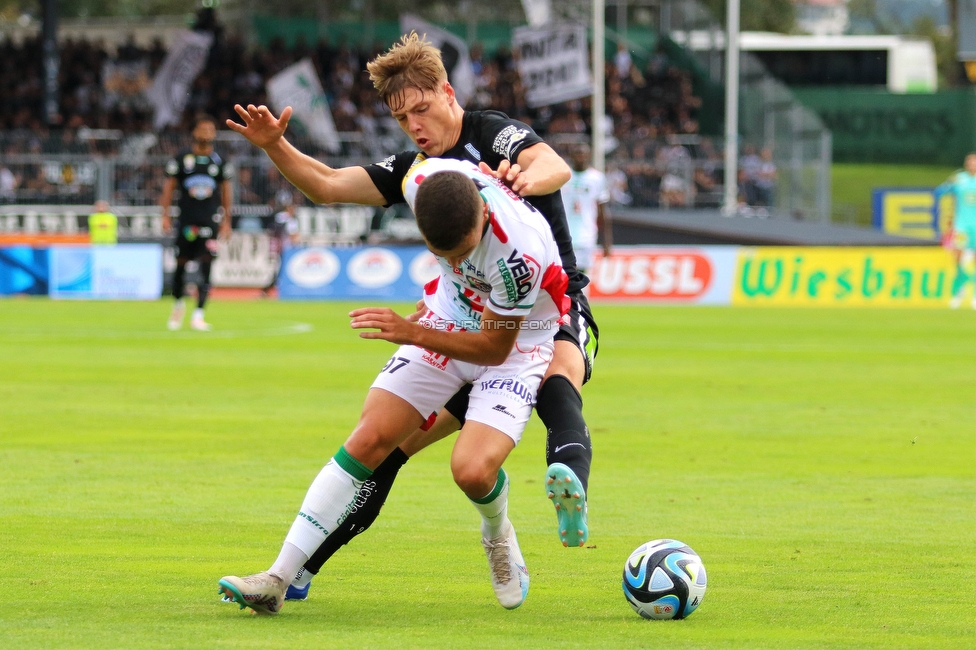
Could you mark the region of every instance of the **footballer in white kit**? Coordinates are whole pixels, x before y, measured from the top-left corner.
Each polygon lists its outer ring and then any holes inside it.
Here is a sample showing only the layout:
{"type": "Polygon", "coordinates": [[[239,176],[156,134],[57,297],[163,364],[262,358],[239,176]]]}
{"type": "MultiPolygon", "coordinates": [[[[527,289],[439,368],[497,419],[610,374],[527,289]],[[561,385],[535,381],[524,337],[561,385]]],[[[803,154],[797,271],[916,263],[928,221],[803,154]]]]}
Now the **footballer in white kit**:
{"type": "Polygon", "coordinates": [[[591,269],[598,242],[598,235],[602,229],[604,237],[604,254],[608,256],[612,237],[609,220],[605,206],[610,202],[610,194],[605,174],[589,166],[589,147],[585,145],[577,145],[571,153],[572,178],[560,189],[579,269],[586,271],[591,269]]]}
{"type": "MultiPolygon", "coordinates": [[[[356,507],[356,497],[379,464],[425,420],[431,418],[466,383],[472,384],[465,420],[452,451],[451,468],[455,481],[481,515],[481,541],[487,556],[493,590],[501,606],[512,610],[523,603],[529,590],[529,576],[507,508],[510,481],[502,465],[520,438],[553,353],[553,338],[572,303],[566,292],[568,281],[550,228],[540,213],[493,178],[466,161],[419,158],[405,178],[404,195],[414,212],[429,249],[437,256],[441,274],[425,288],[426,314],[414,324],[387,308],[362,308],[351,311],[351,327],[361,330],[361,338],[383,339],[401,345],[370,387],[358,425],[312,483],[274,564],[266,571],[244,577],[229,575],[219,580],[219,592],[227,599],[266,615],[280,612],[290,580],[356,507]]],[[[572,532],[582,539],[583,528],[572,532]]]]}
{"type": "Polygon", "coordinates": [[[472,179],[490,211],[479,244],[459,266],[452,266],[444,257],[437,257],[441,274],[425,287],[424,301],[428,311],[419,323],[430,329],[473,331],[480,329],[484,309],[505,317],[524,316],[515,346],[505,362],[496,366],[479,366],[447,358],[442,355],[410,345],[401,346],[371,386],[394,393],[414,406],[425,417],[434,415],[465,382],[473,385],[465,418],[491,426],[508,435],[517,444],[529,418],[541,380],[552,357],[553,338],[570,306],[565,293],[568,281],[548,223],[532,206],[512,193],[507,187],[468,162],[446,159],[424,159],[418,155],[418,161],[405,178],[403,193],[413,210],[418,189],[425,178],[442,171],[460,172],[472,179]]]}

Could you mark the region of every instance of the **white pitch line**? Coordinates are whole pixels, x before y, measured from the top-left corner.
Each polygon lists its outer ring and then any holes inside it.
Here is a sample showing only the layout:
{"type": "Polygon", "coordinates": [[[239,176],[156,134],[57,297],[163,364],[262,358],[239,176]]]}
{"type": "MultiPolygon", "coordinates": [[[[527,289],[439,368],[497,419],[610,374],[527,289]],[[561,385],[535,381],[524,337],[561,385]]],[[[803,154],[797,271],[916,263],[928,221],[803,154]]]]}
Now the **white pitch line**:
{"type": "Polygon", "coordinates": [[[67,329],[63,330],[41,330],[34,328],[0,328],[0,336],[37,339],[54,337],[63,338],[132,339],[178,339],[185,340],[209,338],[231,339],[236,338],[282,336],[296,335],[310,332],[315,329],[312,324],[299,322],[286,325],[267,328],[223,330],[217,328],[208,332],[199,332],[186,328],[173,332],[162,330],[137,331],[125,330],[108,330],[104,329],[92,330],[67,329]]]}

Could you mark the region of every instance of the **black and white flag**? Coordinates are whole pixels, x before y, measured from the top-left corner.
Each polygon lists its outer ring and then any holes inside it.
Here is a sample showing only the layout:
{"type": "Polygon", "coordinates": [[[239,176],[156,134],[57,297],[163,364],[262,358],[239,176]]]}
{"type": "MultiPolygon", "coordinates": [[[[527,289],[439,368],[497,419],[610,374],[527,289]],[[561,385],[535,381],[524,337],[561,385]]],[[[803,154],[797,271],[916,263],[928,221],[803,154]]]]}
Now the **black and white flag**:
{"type": "Polygon", "coordinates": [[[403,14],[400,18],[401,33],[407,34],[411,31],[415,31],[422,36],[426,35],[426,40],[441,51],[442,59],[450,81],[460,105],[463,106],[474,93],[474,72],[467,45],[462,39],[447,31],[435,26],[412,14],[403,14]]]}
{"type": "Polygon", "coordinates": [[[518,68],[529,106],[534,108],[592,95],[592,85],[588,61],[588,47],[584,25],[560,24],[540,28],[524,27],[517,28],[513,35],[513,49],[519,53],[518,68]]]}
{"type": "Polygon", "coordinates": [[[210,47],[213,41],[213,34],[209,32],[183,31],[178,33],[153,81],[151,88],[147,92],[147,97],[154,107],[154,128],[158,130],[168,125],[179,123],[188,98],[191,86],[205,65],[210,47]]]}

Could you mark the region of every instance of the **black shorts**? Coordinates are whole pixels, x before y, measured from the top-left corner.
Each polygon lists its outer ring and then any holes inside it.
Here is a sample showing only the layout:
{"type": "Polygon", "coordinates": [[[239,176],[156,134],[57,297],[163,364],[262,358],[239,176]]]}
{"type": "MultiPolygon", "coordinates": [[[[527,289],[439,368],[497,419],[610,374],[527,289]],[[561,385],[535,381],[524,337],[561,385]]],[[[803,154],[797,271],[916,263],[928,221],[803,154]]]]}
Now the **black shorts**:
{"type": "Polygon", "coordinates": [[[177,236],[175,243],[177,250],[177,259],[198,260],[204,257],[217,258],[217,251],[216,228],[207,226],[187,226],[181,228],[177,236]]]}
{"type": "Polygon", "coordinates": [[[589,382],[598,348],[599,330],[591,311],[588,301],[582,290],[568,295],[572,302],[570,309],[567,315],[568,322],[561,327],[554,337],[556,341],[562,340],[571,342],[579,348],[584,359],[585,369],[583,383],[589,382]]]}

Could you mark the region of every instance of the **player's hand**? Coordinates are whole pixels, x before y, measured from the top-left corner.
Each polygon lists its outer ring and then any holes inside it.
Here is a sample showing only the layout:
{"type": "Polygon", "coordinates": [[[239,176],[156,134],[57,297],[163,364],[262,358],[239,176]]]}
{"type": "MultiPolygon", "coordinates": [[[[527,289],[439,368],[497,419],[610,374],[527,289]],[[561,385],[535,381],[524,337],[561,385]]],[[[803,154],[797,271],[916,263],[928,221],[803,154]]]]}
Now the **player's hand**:
{"type": "Polygon", "coordinates": [[[427,312],[427,308],[424,299],[420,299],[417,303],[415,312],[405,317],[405,320],[412,323],[417,323],[427,312]]]}
{"type": "Polygon", "coordinates": [[[277,143],[283,135],[292,114],[292,107],[286,107],[282,112],[280,118],[275,118],[266,105],[256,106],[250,104],[245,108],[238,104],[233,107],[243,121],[243,125],[230,119],[226,120],[227,126],[245,137],[253,144],[261,149],[265,149],[277,143]]]}
{"type": "Polygon", "coordinates": [[[419,325],[409,322],[404,318],[395,313],[392,309],[371,307],[358,309],[348,313],[352,319],[351,324],[352,329],[375,329],[380,331],[360,332],[359,337],[366,339],[379,339],[402,345],[413,344],[415,335],[420,328],[419,325]]]}
{"type": "Polygon", "coordinates": [[[493,170],[484,162],[479,162],[479,168],[483,173],[491,175],[502,182],[520,196],[526,196],[531,192],[532,186],[532,181],[523,171],[517,163],[513,164],[508,159],[503,159],[500,163],[497,170],[493,170]]]}

